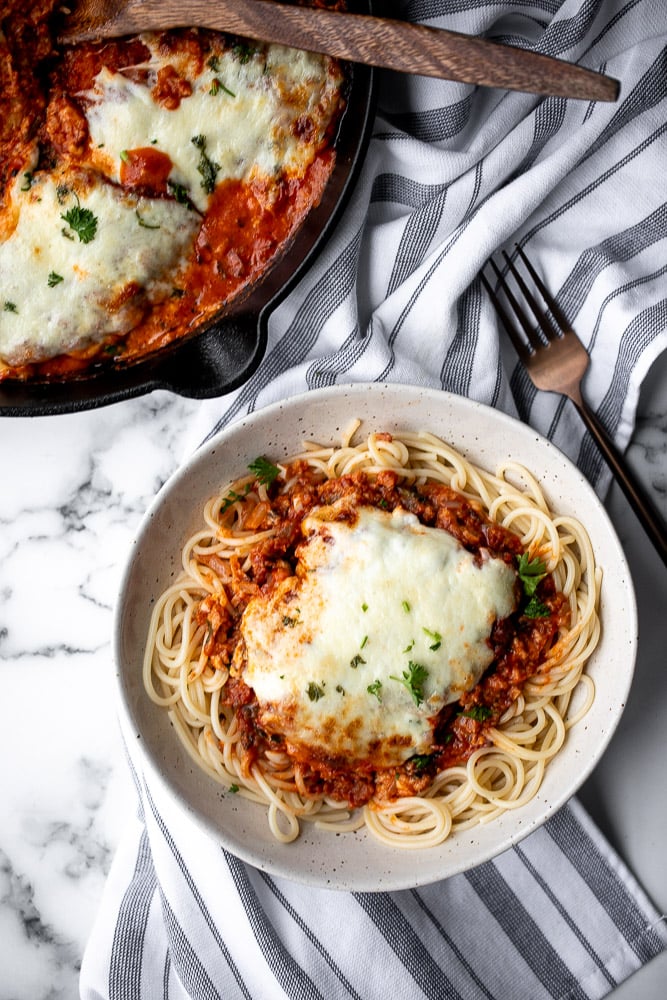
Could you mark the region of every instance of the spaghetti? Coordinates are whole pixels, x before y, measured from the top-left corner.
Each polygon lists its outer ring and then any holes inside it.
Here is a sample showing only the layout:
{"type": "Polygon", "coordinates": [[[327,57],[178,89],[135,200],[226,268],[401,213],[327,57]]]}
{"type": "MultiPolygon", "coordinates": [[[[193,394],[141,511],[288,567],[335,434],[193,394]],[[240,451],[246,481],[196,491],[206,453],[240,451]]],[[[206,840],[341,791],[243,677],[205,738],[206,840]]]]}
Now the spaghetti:
{"type": "MultiPolygon", "coordinates": [[[[183,574],[158,599],[152,617],[144,661],[144,685],[152,701],[165,708],[189,756],[229,792],[266,806],[272,834],[282,843],[296,839],[304,821],[337,832],[364,829],[382,843],[411,849],[438,845],[452,835],[525,805],[538,791],[548,764],[592,703],[595,688],[584,668],[600,637],[597,604],[601,576],[585,529],[575,519],[553,514],[533,474],[509,461],[490,475],[431,433],[374,434],[354,445],[355,423],[337,446],[305,445],[303,452],[274,467],[262,459],[204,507],[204,526],[183,546],[183,574]],[[393,511],[411,509],[422,530],[445,530],[480,563],[493,559],[535,574],[514,612],[495,622],[488,641],[494,659],[481,678],[437,709],[431,723],[431,747],[381,761],[366,749],[347,761],[335,753],[337,734],[333,731],[331,756],[281,725],[289,716],[262,702],[244,677],[248,675],[249,620],[280,594],[303,583],[304,522],[324,509],[334,521],[357,518],[359,510],[393,511]]],[[[406,682],[407,671],[400,680],[419,708],[427,694],[406,682]]],[[[307,696],[317,703],[323,691],[318,682],[307,696]]],[[[366,690],[378,696],[383,683],[376,679],[366,690]]],[[[296,621],[283,613],[284,631],[290,631],[296,621]]]]}

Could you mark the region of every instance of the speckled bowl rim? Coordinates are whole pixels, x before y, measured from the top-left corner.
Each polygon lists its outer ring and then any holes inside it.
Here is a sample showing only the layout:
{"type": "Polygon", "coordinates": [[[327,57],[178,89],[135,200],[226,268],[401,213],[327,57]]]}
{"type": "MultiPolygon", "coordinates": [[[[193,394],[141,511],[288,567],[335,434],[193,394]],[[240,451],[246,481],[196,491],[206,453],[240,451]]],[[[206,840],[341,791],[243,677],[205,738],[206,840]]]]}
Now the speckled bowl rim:
{"type": "Polygon", "coordinates": [[[604,508],[581,472],[555,447],[533,429],[488,406],[440,390],[399,384],[357,383],[314,390],[268,406],[232,424],[205,443],[165,484],[145,515],[129,553],[114,617],[114,650],[122,715],[126,731],[138,747],[144,769],[211,837],[236,856],[266,872],[319,887],[359,891],[385,891],[417,887],[468,870],[508,849],[540,826],[577,791],[601,758],[620,720],[632,680],[637,650],[637,609],[631,575],[620,542],[604,508]],[[304,439],[333,442],[355,416],[363,420],[361,432],[428,429],[492,472],[503,459],[518,461],[536,474],[554,511],[579,517],[586,526],[604,575],[600,610],[603,635],[587,667],[596,684],[596,698],[587,716],[569,732],[566,744],[549,765],[540,791],[530,803],[478,828],[460,833],[439,847],[407,851],[381,845],[363,832],[333,836],[307,824],[297,841],[289,845],[277,844],[269,831],[263,807],[223,793],[219,785],[198,769],[182,748],[165,713],[146,698],[141,679],[141,663],[152,603],[179,572],[181,543],[201,522],[202,504],[224,484],[245,471],[247,464],[260,454],[277,461],[299,450],[304,439]]]}

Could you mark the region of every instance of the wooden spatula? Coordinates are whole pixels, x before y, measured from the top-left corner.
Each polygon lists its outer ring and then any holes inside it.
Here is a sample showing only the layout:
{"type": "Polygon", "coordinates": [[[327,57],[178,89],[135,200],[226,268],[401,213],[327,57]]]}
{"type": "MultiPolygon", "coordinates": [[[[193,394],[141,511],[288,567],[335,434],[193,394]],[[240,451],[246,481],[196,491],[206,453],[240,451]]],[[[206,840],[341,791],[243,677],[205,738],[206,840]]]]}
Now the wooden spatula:
{"type": "Polygon", "coordinates": [[[618,81],[599,73],[560,60],[472,36],[389,19],[279,3],[272,0],[94,0],[79,0],[73,14],[65,16],[58,41],[68,43],[178,27],[203,27],[326,54],[347,60],[413,74],[443,78],[491,87],[588,100],[616,101],[619,91],[618,81]]]}

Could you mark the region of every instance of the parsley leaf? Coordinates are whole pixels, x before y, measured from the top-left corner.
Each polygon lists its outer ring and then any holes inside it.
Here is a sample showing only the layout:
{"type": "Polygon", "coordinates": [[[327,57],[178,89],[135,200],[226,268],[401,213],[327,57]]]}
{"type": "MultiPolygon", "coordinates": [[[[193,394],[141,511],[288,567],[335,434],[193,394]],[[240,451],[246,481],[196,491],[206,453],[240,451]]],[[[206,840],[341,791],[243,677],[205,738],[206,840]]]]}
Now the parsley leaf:
{"type": "Polygon", "coordinates": [[[402,684],[406,687],[417,707],[424,701],[423,686],[428,676],[428,670],[422,665],[411,660],[408,662],[408,669],[402,673],[402,677],[397,677],[390,674],[390,679],[395,680],[402,684]]]}
{"type": "Polygon", "coordinates": [[[433,760],[433,756],[428,754],[418,754],[411,757],[407,762],[411,767],[414,772],[419,773],[426,769],[430,765],[433,760]]]}
{"type": "Polygon", "coordinates": [[[47,283],[49,287],[54,287],[60,283],[62,283],[64,280],[63,276],[53,271],[51,271],[48,276],[47,283]]]}
{"type": "Polygon", "coordinates": [[[247,484],[243,493],[231,490],[226,495],[221,502],[219,510],[220,515],[224,513],[236,502],[243,499],[250,491],[250,484],[247,484]]]}
{"type": "Polygon", "coordinates": [[[382,683],[379,679],[375,679],[371,684],[367,686],[367,692],[373,695],[377,698],[379,702],[382,702],[381,691],[382,687],[382,683]]]}
{"type": "Polygon", "coordinates": [[[209,94],[212,96],[217,96],[221,92],[223,92],[229,96],[234,98],[237,95],[225,85],[222,81],[215,77],[210,87],[209,94]]]}
{"type": "Polygon", "coordinates": [[[18,313],[18,309],[15,303],[11,301],[7,300],[4,303],[3,310],[6,312],[18,313]]]}
{"type": "Polygon", "coordinates": [[[441,647],[442,641],[442,636],[439,632],[430,630],[422,626],[422,630],[433,642],[429,647],[430,651],[435,651],[441,647]]]}
{"type": "Polygon", "coordinates": [[[241,64],[247,63],[257,50],[246,43],[240,42],[233,45],[232,50],[233,55],[236,57],[241,64]]]}
{"type": "Polygon", "coordinates": [[[201,185],[206,194],[210,194],[214,191],[216,177],[220,169],[220,165],[211,160],[206,152],[206,137],[202,135],[195,135],[191,140],[194,145],[200,150],[200,157],[197,169],[202,178],[201,185]]]}
{"type": "Polygon", "coordinates": [[[167,180],[167,186],[177,203],[190,206],[191,204],[187,189],[183,185],[167,180]]]}
{"type": "Polygon", "coordinates": [[[138,222],[138,223],[142,228],[151,229],[159,229],[161,228],[160,224],[153,224],[146,222],[144,218],[141,215],[138,209],[134,211],[138,222]]]}
{"type": "Polygon", "coordinates": [[[323,687],[311,681],[308,686],[306,690],[307,695],[311,701],[316,701],[323,697],[325,693],[323,687]]]}
{"type": "Polygon", "coordinates": [[[77,205],[70,209],[65,213],[60,216],[77,235],[82,243],[87,244],[93,240],[97,231],[98,221],[96,217],[90,209],[82,208],[77,200],[77,205]]]}
{"type": "Polygon", "coordinates": [[[264,457],[260,456],[248,465],[248,469],[252,472],[258,482],[263,485],[271,485],[280,474],[280,468],[272,463],[264,457]]]}
{"type": "Polygon", "coordinates": [[[533,596],[523,610],[523,614],[528,618],[548,617],[550,613],[548,606],[541,602],[537,596],[533,596]]]}
{"type": "Polygon", "coordinates": [[[527,553],[523,553],[518,559],[518,574],[527,597],[532,597],[539,583],[546,575],[546,565],[538,558],[530,559],[527,553]]]}
{"type": "Polygon", "coordinates": [[[546,565],[538,558],[530,560],[527,553],[523,553],[518,559],[518,574],[522,584],[524,593],[529,600],[523,611],[524,615],[530,618],[549,617],[549,608],[536,596],[536,591],[539,584],[546,575],[546,565]]]}
{"type": "Polygon", "coordinates": [[[484,721],[492,715],[492,711],[488,706],[480,705],[475,705],[459,714],[465,717],[470,718],[476,721],[484,721]]]}

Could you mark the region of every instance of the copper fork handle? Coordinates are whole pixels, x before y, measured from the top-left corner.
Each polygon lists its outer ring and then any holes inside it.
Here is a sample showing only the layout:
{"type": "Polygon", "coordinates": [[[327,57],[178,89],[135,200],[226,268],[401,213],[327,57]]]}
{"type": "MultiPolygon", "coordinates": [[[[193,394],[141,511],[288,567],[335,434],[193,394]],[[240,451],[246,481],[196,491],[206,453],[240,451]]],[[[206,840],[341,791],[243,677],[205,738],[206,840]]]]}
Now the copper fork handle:
{"type": "Polygon", "coordinates": [[[574,402],[587,428],[595,440],[600,450],[632,508],[663,561],[667,566],[667,524],[641,483],[613,444],[594,413],[582,399],[580,403],[575,398],[574,402]]]}

